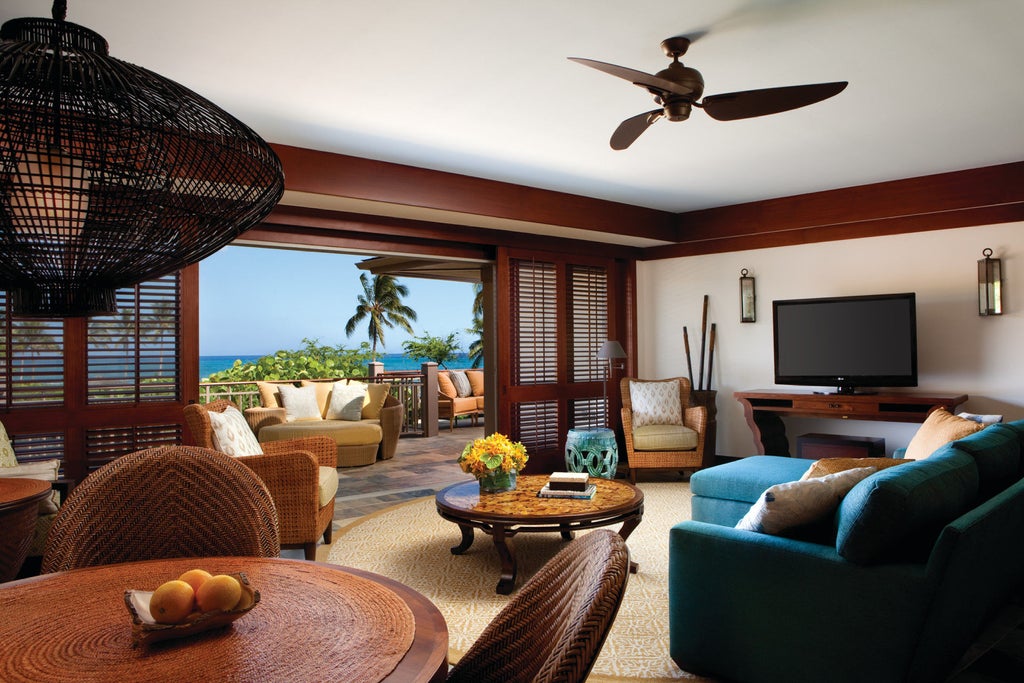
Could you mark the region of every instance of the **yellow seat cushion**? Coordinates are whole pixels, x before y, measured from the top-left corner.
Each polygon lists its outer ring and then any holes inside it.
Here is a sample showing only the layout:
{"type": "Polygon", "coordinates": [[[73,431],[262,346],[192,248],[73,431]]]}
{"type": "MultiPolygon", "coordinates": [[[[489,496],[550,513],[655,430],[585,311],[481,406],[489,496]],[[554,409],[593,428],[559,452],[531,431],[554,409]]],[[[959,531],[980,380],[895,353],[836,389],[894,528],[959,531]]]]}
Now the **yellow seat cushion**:
{"type": "Polygon", "coordinates": [[[338,470],[332,467],[320,466],[319,470],[318,493],[319,507],[326,505],[334,498],[337,492],[339,484],[338,470]]]}
{"type": "Polygon", "coordinates": [[[652,424],[633,429],[633,450],[650,451],[668,451],[695,450],[698,444],[698,436],[697,432],[683,425],[658,425],[652,424]]]}
{"type": "Polygon", "coordinates": [[[269,425],[261,428],[258,439],[263,442],[294,439],[312,436],[327,436],[340,446],[379,444],[384,436],[378,420],[349,421],[333,420],[322,420],[314,422],[297,422],[269,425]]]}

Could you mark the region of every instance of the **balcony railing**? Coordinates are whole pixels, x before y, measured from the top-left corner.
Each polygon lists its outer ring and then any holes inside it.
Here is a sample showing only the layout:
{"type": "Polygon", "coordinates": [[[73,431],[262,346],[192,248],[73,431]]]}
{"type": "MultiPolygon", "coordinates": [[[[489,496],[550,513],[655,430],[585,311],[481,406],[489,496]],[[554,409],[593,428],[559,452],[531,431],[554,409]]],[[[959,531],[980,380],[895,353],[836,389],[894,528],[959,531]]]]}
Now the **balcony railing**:
{"type": "MultiPolygon", "coordinates": [[[[433,363],[425,363],[420,371],[401,371],[387,372],[382,370],[382,365],[370,363],[369,367],[370,375],[345,378],[321,378],[327,381],[348,379],[371,383],[384,383],[389,385],[389,391],[404,407],[404,413],[401,434],[406,435],[437,436],[437,401],[436,380],[437,366],[433,363]]],[[[222,399],[230,400],[242,409],[260,406],[260,400],[256,382],[200,382],[199,400],[203,404],[222,399]]]]}

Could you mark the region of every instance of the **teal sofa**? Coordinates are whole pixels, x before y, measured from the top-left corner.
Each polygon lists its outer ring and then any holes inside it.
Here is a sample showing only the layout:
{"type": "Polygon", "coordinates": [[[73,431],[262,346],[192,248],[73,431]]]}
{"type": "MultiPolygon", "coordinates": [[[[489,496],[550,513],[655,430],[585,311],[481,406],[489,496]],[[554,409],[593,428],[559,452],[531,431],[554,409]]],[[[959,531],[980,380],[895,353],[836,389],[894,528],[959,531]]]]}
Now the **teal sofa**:
{"type": "Polygon", "coordinates": [[[798,479],[811,463],[792,458],[757,456],[700,471],[692,476],[693,518],[671,528],[669,552],[670,654],[683,670],[746,683],[943,681],[990,619],[1024,582],[1024,421],[992,426],[939,449],[931,457],[878,471],[854,486],[826,522],[776,537],[732,528],[768,486],[798,479]]]}

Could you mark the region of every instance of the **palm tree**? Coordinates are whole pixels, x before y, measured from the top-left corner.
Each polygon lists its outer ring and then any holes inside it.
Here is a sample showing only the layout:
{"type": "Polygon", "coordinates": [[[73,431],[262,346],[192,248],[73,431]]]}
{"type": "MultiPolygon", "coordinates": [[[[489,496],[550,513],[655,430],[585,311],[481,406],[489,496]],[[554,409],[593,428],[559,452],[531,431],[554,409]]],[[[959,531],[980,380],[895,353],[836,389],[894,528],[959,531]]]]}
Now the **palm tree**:
{"type": "Polygon", "coordinates": [[[483,309],[483,287],[482,283],[473,283],[475,295],[472,307],[472,326],[465,331],[475,336],[469,347],[469,356],[472,363],[472,368],[478,368],[483,362],[483,340],[484,332],[483,309]]]}
{"type": "Polygon", "coordinates": [[[414,310],[402,303],[402,297],[408,296],[408,288],[389,275],[375,275],[371,283],[367,273],[360,273],[360,281],[364,292],[357,297],[356,313],[347,322],[345,328],[346,335],[351,336],[355,331],[358,324],[369,318],[368,337],[371,343],[371,355],[376,362],[378,341],[383,348],[385,341],[385,328],[393,328],[396,324],[410,334],[414,334],[409,320],[415,321],[417,316],[414,310]]]}

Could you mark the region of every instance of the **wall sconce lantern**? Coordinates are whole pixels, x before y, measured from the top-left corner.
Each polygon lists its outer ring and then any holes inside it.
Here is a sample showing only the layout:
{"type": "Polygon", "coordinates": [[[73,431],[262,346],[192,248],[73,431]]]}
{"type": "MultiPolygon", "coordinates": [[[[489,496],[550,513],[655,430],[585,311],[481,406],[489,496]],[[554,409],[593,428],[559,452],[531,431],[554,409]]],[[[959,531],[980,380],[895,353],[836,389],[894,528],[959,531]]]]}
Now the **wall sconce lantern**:
{"type": "Polygon", "coordinates": [[[1002,315],[1001,292],[1001,258],[991,258],[992,249],[986,247],[983,251],[984,258],[978,261],[978,278],[979,312],[980,316],[1002,315]]]}
{"type": "Polygon", "coordinates": [[[741,277],[739,278],[740,290],[741,318],[741,323],[751,323],[756,322],[756,317],[755,304],[756,300],[755,289],[755,280],[753,276],[748,276],[748,269],[741,269],[741,277]]]}

